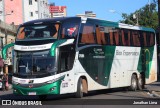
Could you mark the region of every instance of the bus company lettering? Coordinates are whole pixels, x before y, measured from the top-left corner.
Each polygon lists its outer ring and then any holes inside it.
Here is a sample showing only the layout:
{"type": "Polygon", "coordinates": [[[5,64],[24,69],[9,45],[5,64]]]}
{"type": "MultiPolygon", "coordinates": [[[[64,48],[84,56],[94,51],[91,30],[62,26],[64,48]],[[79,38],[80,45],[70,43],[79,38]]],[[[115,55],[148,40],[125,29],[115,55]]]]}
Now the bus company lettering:
{"type": "Polygon", "coordinates": [[[41,49],[45,49],[47,47],[45,46],[25,46],[21,47],[21,50],[32,50],[41,49]]]}
{"type": "Polygon", "coordinates": [[[139,56],[139,52],[128,52],[124,50],[122,51],[116,50],[116,55],[131,56],[139,56]]]}

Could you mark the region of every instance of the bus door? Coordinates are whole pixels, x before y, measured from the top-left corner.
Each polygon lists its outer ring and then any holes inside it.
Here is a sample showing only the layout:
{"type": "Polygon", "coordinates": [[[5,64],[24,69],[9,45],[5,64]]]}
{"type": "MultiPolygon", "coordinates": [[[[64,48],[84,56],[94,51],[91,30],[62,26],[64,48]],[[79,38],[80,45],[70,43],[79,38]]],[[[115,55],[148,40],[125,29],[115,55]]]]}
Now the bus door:
{"type": "Polygon", "coordinates": [[[68,93],[73,91],[71,90],[75,90],[70,86],[75,86],[73,85],[74,81],[74,73],[72,72],[75,56],[75,48],[73,44],[72,45],[68,45],[60,47],[59,50],[59,60],[57,61],[59,61],[58,65],[59,63],[58,75],[59,73],[62,78],[64,75],[64,78],[63,78],[61,87],[65,89],[63,89],[62,88],[61,93],[68,93]]]}

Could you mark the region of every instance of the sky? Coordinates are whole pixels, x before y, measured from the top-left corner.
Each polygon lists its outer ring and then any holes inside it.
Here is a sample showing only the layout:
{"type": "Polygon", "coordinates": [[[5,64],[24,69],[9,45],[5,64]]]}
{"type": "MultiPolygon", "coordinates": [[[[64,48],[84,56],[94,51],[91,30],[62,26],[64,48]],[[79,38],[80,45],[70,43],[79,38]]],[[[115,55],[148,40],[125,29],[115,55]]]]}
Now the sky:
{"type": "Polygon", "coordinates": [[[125,13],[129,14],[134,12],[147,4],[149,4],[151,0],[49,0],[49,3],[53,3],[54,2],[56,6],[67,6],[67,16],[75,16],[77,14],[84,14],[86,10],[87,11],[92,11],[97,14],[97,18],[102,19],[113,21],[117,21],[122,20],[121,13],[125,13]],[[117,12],[111,12],[108,10],[114,10],[117,12]]]}

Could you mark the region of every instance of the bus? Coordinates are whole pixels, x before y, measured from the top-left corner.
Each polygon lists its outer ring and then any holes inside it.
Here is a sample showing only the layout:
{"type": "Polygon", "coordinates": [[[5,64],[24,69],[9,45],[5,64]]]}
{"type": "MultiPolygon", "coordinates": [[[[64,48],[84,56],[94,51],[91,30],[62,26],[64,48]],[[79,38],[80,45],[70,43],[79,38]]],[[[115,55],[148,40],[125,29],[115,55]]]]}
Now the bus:
{"type": "Polygon", "coordinates": [[[38,95],[40,99],[45,99],[49,95],[54,94],[58,94],[75,93],[76,98],[81,98],[84,94],[94,90],[108,89],[112,88],[127,87],[134,91],[139,89],[140,90],[144,89],[145,84],[149,84],[157,80],[157,50],[155,33],[154,29],[150,28],[136,26],[130,25],[109,21],[91,18],[71,17],[61,17],[63,18],[43,19],[35,20],[27,22],[19,26],[15,42],[8,45],[4,47],[2,53],[3,59],[6,59],[6,52],[9,47],[14,47],[13,62],[13,75],[12,79],[13,91],[14,94],[29,95],[38,95]]]}

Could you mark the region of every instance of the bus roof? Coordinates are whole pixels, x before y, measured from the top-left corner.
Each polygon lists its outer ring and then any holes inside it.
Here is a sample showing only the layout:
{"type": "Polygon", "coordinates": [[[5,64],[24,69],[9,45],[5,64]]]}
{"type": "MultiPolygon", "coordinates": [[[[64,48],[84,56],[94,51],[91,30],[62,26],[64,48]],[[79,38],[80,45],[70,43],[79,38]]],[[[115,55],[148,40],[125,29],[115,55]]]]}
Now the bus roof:
{"type": "Polygon", "coordinates": [[[33,20],[22,24],[22,25],[26,25],[39,24],[47,23],[56,22],[62,22],[66,20],[75,20],[82,21],[82,23],[87,22],[85,21],[90,22],[97,24],[100,24],[102,26],[107,26],[112,27],[123,28],[136,30],[140,30],[152,32],[155,32],[155,30],[151,28],[144,27],[131,25],[127,24],[121,23],[110,21],[100,19],[94,18],[89,18],[73,17],[56,17],[58,18],[43,19],[33,20]]]}
{"type": "Polygon", "coordinates": [[[105,25],[103,26],[107,25],[106,26],[114,27],[123,28],[135,30],[140,30],[152,32],[154,32],[156,31],[152,28],[145,27],[141,26],[136,26],[122,23],[110,21],[100,19],[92,18],[87,18],[86,20],[91,22],[95,22],[97,24],[101,24],[102,26],[105,25]]]}
{"type": "Polygon", "coordinates": [[[48,23],[55,22],[62,22],[66,20],[79,20],[80,22],[81,18],[79,17],[56,17],[58,18],[53,18],[43,19],[39,19],[26,22],[21,25],[25,25],[38,24],[48,23]]]}

